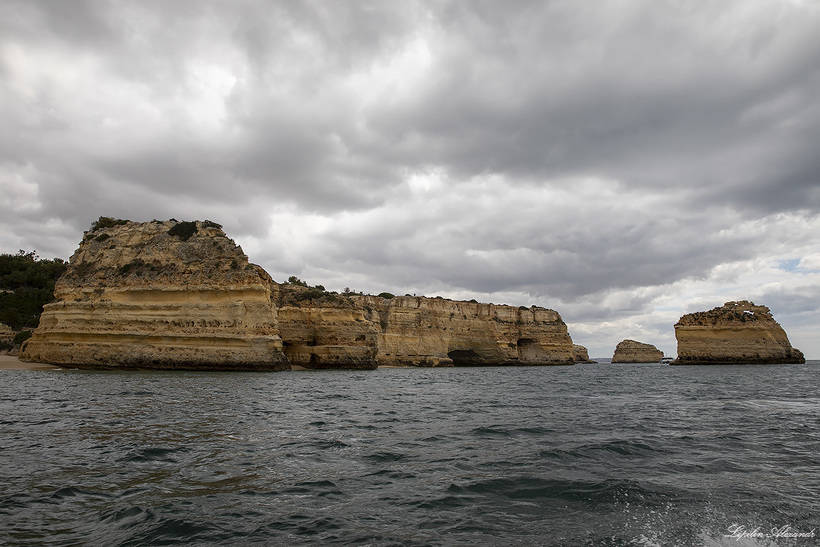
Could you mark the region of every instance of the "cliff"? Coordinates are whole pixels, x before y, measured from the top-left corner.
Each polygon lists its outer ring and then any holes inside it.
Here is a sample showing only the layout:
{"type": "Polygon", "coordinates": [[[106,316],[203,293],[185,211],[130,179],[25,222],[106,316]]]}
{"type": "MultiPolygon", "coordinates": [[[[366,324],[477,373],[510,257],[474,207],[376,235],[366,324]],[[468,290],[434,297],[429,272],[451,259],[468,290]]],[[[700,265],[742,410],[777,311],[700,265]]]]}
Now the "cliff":
{"type": "Polygon", "coordinates": [[[659,362],[664,353],[652,345],[627,339],[622,341],[617,345],[611,363],[638,363],[659,362]]]}
{"type": "Polygon", "coordinates": [[[676,365],[697,364],[759,364],[804,363],[805,359],[800,351],[792,347],[784,330],[774,319],[768,307],[756,305],[748,300],[728,303],[708,311],[683,315],[675,326],[675,332],[678,343],[678,358],[670,364],[676,365]]]}
{"type": "Polygon", "coordinates": [[[0,323],[0,346],[11,346],[15,333],[9,326],[3,323],[0,323]]]}
{"type": "Polygon", "coordinates": [[[597,363],[597,361],[590,360],[587,348],[581,345],[573,344],[573,358],[576,363],[597,363]]]}
{"type": "Polygon", "coordinates": [[[352,294],[332,294],[313,288],[286,284],[280,286],[278,296],[280,326],[286,354],[294,364],[307,368],[369,368],[381,365],[416,366],[422,367],[488,365],[542,365],[573,364],[572,343],[565,324],[557,312],[537,307],[528,308],[421,297],[386,297],[352,294]]]}
{"type": "Polygon", "coordinates": [[[284,346],[284,352],[294,367],[311,368],[338,368],[373,369],[379,365],[376,358],[381,325],[368,317],[365,309],[355,303],[347,296],[328,293],[324,291],[292,284],[284,284],[277,287],[275,302],[278,307],[280,330],[284,346]]]}
{"type": "Polygon", "coordinates": [[[277,370],[290,367],[283,353],[276,312],[271,302],[272,280],[262,268],[249,263],[241,248],[225,235],[220,226],[211,222],[156,221],[143,223],[101,218],[84,236],[67,269],[55,285],[55,302],[45,306],[37,329],[21,350],[21,359],[73,367],[256,370],[277,370]]]}
{"type": "Polygon", "coordinates": [[[414,366],[533,365],[573,365],[572,344],[566,325],[556,311],[533,306],[529,308],[432,298],[407,296],[390,298],[370,296],[355,296],[351,298],[366,311],[366,318],[380,324],[381,330],[378,347],[377,360],[383,364],[391,363],[414,366]]]}

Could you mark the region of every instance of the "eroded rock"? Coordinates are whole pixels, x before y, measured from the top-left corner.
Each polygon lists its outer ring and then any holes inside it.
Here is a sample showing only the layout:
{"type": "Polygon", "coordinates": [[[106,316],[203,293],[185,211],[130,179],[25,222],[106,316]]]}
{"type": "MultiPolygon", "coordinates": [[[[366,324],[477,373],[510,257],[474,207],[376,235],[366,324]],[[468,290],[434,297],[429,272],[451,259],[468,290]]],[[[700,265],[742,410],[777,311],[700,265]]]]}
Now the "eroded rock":
{"type": "Polygon", "coordinates": [[[659,350],[653,345],[629,339],[622,341],[617,345],[611,362],[614,363],[638,363],[659,362],[663,356],[663,352],[659,350]]]}
{"type": "Polygon", "coordinates": [[[670,364],[676,365],[697,364],[760,364],[805,363],[803,353],[792,347],[784,330],[774,319],[768,307],[756,305],[749,301],[732,301],[708,311],[683,315],[675,326],[675,332],[678,343],[678,358],[670,364]]]}
{"type": "Polygon", "coordinates": [[[261,267],[251,264],[239,246],[226,236],[219,225],[208,221],[200,222],[155,221],[142,223],[101,218],[84,236],[66,271],[55,286],[55,302],[45,306],[38,328],[22,348],[21,359],[74,367],[257,370],[278,370],[290,367],[283,353],[276,312],[271,301],[272,280],[261,267]]]}

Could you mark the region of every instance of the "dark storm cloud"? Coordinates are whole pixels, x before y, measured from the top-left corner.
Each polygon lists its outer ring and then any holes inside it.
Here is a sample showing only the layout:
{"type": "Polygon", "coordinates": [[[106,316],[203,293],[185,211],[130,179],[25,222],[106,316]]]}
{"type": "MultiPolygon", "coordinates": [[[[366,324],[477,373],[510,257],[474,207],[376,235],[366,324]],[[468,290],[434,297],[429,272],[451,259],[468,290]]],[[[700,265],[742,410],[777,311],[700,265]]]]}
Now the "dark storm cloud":
{"type": "MultiPolygon", "coordinates": [[[[0,202],[0,243],[70,248],[79,236],[55,236],[54,230],[79,232],[100,214],[134,218],[213,218],[234,234],[258,239],[257,259],[273,270],[302,267],[375,286],[493,293],[503,291],[566,302],[704,277],[718,264],[751,258],[768,245],[808,243],[814,236],[800,229],[819,211],[820,73],[820,12],[815,5],[783,2],[701,4],[636,0],[602,5],[566,2],[97,2],[4,2],[0,19],[0,112],[6,128],[0,135],[0,175],[7,198],[0,202]],[[790,230],[769,219],[775,213],[794,215],[799,227],[790,230]],[[415,177],[438,179],[431,190],[408,189],[415,177]],[[773,225],[771,231],[733,229],[756,219],[773,225]],[[276,216],[284,210],[297,231],[286,237],[276,216]],[[47,231],[32,228],[44,218],[54,222],[47,231]],[[310,213],[328,224],[315,229],[310,213]]],[[[637,292],[629,303],[612,304],[610,312],[631,313],[652,300],[637,292]]]]}

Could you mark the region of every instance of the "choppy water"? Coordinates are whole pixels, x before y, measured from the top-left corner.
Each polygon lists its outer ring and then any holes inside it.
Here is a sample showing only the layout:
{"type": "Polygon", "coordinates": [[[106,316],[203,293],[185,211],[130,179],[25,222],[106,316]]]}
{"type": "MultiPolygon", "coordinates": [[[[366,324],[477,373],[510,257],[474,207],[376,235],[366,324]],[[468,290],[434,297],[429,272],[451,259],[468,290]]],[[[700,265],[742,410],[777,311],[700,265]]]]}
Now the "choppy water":
{"type": "MultiPolygon", "coordinates": [[[[685,367],[650,365],[584,365],[549,368],[386,369],[371,371],[307,371],[276,373],[217,373],[34,371],[0,371],[0,544],[168,544],[553,544],[557,545],[692,544],[783,544],[789,541],[759,538],[740,542],[722,536],[733,523],[767,532],[783,525],[804,533],[820,527],[820,365],[685,367]]],[[[798,539],[793,543],[806,546],[818,540],[798,539]]]]}

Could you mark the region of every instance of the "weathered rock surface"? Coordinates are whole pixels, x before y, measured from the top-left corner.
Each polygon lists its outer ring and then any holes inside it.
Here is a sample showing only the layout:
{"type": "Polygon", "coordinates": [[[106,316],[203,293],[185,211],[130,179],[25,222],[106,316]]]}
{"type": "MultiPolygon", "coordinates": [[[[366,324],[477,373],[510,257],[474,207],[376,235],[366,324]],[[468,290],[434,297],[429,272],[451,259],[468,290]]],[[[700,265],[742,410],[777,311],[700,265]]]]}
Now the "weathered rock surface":
{"type": "Polygon", "coordinates": [[[614,363],[636,363],[659,362],[663,356],[663,352],[659,350],[653,345],[639,342],[634,340],[627,339],[622,341],[617,345],[611,362],[614,363]]]}
{"type": "Polygon", "coordinates": [[[672,365],[701,364],[759,364],[804,363],[805,359],[800,351],[792,347],[784,330],[774,319],[768,307],[756,305],[749,301],[726,302],[728,303],[708,311],[683,315],[675,326],[675,332],[678,343],[678,356],[672,365]]]}
{"type": "Polygon", "coordinates": [[[175,221],[142,223],[101,219],[85,235],[67,270],[55,286],[55,302],[45,306],[38,328],[22,348],[21,359],[75,367],[252,370],[277,370],[290,367],[283,353],[276,312],[271,301],[272,280],[262,268],[249,263],[241,248],[225,235],[220,226],[210,222],[180,223],[175,221]]]}
{"type": "Polygon", "coordinates": [[[566,325],[556,311],[534,306],[530,308],[411,296],[384,298],[372,296],[352,296],[353,301],[366,310],[366,318],[381,325],[377,357],[378,363],[423,366],[529,365],[573,365],[572,343],[566,325]]]}
{"type": "Polygon", "coordinates": [[[573,358],[576,363],[597,363],[597,361],[591,360],[588,355],[588,351],[586,347],[577,344],[573,344],[573,358]]]}
{"type": "Polygon", "coordinates": [[[541,308],[528,308],[421,297],[384,297],[355,294],[331,294],[309,288],[286,284],[280,286],[278,295],[280,328],[286,353],[293,364],[307,368],[371,368],[379,365],[433,367],[461,365],[542,365],[573,364],[572,343],[565,324],[557,312],[541,308]]]}
{"type": "Polygon", "coordinates": [[[281,335],[284,343],[284,351],[294,367],[311,368],[338,368],[373,369],[379,365],[376,358],[380,332],[380,324],[367,317],[367,311],[344,295],[335,295],[296,285],[284,284],[278,286],[276,298],[281,335]]]}
{"type": "Polygon", "coordinates": [[[0,344],[11,344],[16,333],[7,325],[3,323],[0,323],[0,344]]]}

